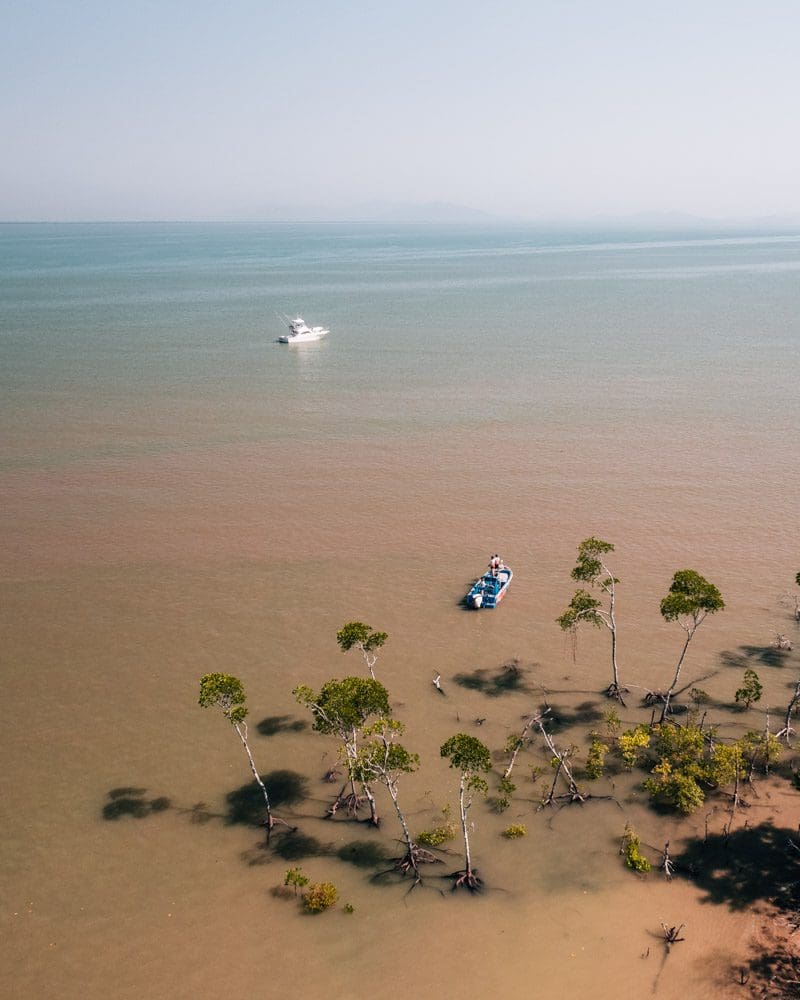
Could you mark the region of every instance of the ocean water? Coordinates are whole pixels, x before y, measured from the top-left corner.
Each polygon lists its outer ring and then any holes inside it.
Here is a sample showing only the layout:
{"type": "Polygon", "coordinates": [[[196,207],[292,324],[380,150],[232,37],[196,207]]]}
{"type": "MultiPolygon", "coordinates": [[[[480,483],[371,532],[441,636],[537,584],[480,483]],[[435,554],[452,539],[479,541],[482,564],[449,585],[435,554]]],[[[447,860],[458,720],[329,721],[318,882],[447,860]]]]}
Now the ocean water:
{"type": "MultiPolygon", "coordinates": [[[[377,670],[424,764],[406,785],[413,828],[429,827],[456,798],[438,745],[458,729],[479,733],[497,755],[523,714],[546,695],[565,717],[591,720],[569,737],[580,744],[607,708],[608,652],[604,635],[581,635],[575,655],[553,622],[571,595],[570,569],[578,541],[594,533],[613,542],[620,583],[620,664],[625,682],[654,687],[671,673],[682,637],[661,621],[657,605],[676,569],[692,566],[719,584],[728,605],[694,640],[686,677],[728,703],[746,665],[757,665],[766,695],[746,720],[722,714],[732,729],[763,726],[765,706],[780,714],[800,673],[800,656],[768,657],[775,633],[789,632],[800,523],[800,233],[546,231],[528,226],[0,225],[0,451],[4,721],[2,974],[18,996],[214,996],[229,988],[260,996],[265,962],[285,979],[304,962],[304,996],[350,996],[357,961],[419,995],[478,997],[491,988],[522,996],[533,976],[559,978],[566,996],[727,995],[731,969],[747,955],[755,918],[703,900],[691,881],[637,880],[622,869],[616,851],[626,818],[655,846],[702,829],[705,815],[682,825],[646,810],[633,784],[602,785],[617,800],[541,815],[529,779],[504,817],[476,803],[473,852],[492,890],[479,900],[439,895],[435,881],[406,899],[396,885],[376,888],[355,858],[394,844],[389,806],[382,831],[321,819],[331,788],[320,781],[336,753],[303,723],[291,690],[361,669],[335,647],[336,628],[356,617],[390,633],[377,670]],[[211,669],[235,673],[248,689],[255,752],[264,770],[294,773],[298,795],[283,802],[309,840],[297,858],[262,850],[258,832],[233,820],[226,796],[248,781],[246,762],[223,722],[196,708],[197,679],[211,669]],[[271,892],[294,861],[315,878],[332,877],[357,909],[308,921],[271,892]],[[466,614],[458,600],[494,550],[516,570],[508,599],[496,613],[466,614]],[[689,926],[682,963],[661,976],[652,937],[662,918],[689,926]],[[500,698],[457,680],[489,674],[512,657],[520,661],[524,685],[500,698]],[[279,313],[298,313],[332,331],[317,344],[281,346],[279,313]],[[499,835],[507,822],[526,822],[530,836],[512,845],[499,835]],[[466,956],[453,926],[485,943],[466,956]],[[221,941],[232,961],[223,968],[212,958],[221,941]],[[429,682],[441,672],[446,698],[429,682]]],[[[758,814],[794,830],[799,809],[791,792],[765,786],[758,814]]],[[[650,717],[632,699],[623,714],[625,725],[650,717]]]]}
{"type": "MultiPolygon", "coordinates": [[[[521,229],[470,229],[461,227],[98,225],[92,226],[4,226],[0,232],[0,270],[2,274],[3,398],[27,421],[41,393],[54,392],[67,404],[157,411],[174,405],[218,407],[213,423],[176,428],[175,444],[208,440],[261,440],[279,435],[344,438],[362,434],[403,434],[447,428],[468,430],[492,421],[514,427],[571,426],[583,432],[597,422],[693,420],[788,428],[796,424],[796,320],[800,241],[797,236],[711,236],[587,233],[554,234],[521,229]],[[330,341],[292,352],[272,345],[282,328],[275,312],[300,312],[332,329],[330,341]],[[229,412],[224,402],[233,397],[245,412],[229,412]]],[[[98,430],[97,448],[130,447],[115,434],[98,430]]],[[[160,447],[163,428],[137,445],[160,447]]]]}

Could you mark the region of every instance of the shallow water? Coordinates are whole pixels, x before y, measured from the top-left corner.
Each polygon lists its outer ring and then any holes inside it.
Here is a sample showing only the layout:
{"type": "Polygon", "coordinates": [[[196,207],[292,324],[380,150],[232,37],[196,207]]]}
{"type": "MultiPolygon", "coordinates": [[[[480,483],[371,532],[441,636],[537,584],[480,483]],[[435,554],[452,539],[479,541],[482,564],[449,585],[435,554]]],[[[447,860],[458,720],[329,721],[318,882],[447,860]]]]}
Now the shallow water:
{"type": "MultiPolygon", "coordinates": [[[[334,789],[320,780],[335,758],[335,746],[309,730],[291,688],[362,670],[357,655],[337,651],[336,628],[356,617],[390,633],[377,668],[424,766],[402,786],[414,830],[431,826],[456,796],[456,781],[437,751],[446,736],[467,730],[498,751],[543,692],[565,723],[562,739],[585,745],[585,732],[609,706],[597,693],[609,680],[606,635],[581,634],[575,658],[553,621],[569,599],[575,545],[592,533],[616,543],[623,680],[651,686],[668,680],[683,634],[661,621],[657,607],[675,569],[693,566],[720,586],[728,608],[704,624],[692,645],[685,673],[721,702],[731,702],[745,664],[756,666],[774,714],[781,714],[800,671],[797,651],[773,665],[764,648],[795,624],[781,599],[798,570],[800,237],[748,234],[710,238],[411,227],[0,226],[3,442],[0,452],[4,712],[2,972],[14,995],[59,997],[269,995],[295,981],[305,996],[347,996],[371,982],[421,995],[480,996],[494,990],[608,997],[727,995],[758,918],[708,902],[690,881],[633,877],[616,854],[626,819],[654,848],[704,830],[705,811],[683,825],[652,812],[625,776],[596,785],[612,799],[538,814],[527,764],[545,760],[537,749],[521,761],[514,805],[500,817],[475,804],[474,858],[490,890],[479,899],[440,893],[369,880],[398,835],[386,800],[382,831],[320,818],[334,789]],[[224,720],[196,706],[198,678],[216,669],[240,676],[248,689],[254,752],[264,772],[293,771],[298,799],[280,804],[306,838],[300,860],[264,851],[258,829],[232,822],[226,795],[248,783],[247,761],[224,720]],[[333,879],[356,912],[310,918],[270,892],[296,862],[314,879],[333,879]],[[516,571],[507,601],[494,613],[467,614],[457,602],[494,550],[516,571]],[[331,326],[329,340],[290,348],[277,345],[276,308],[331,326]],[[523,689],[495,697],[457,683],[456,674],[485,678],[512,657],[521,661],[523,689]],[[687,924],[686,939],[663,963],[660,920],[687,924]],[[499,834],[511,822],[525,822],[529,836],[509,843],[499,834]],[[441,672],[445,698],[430,682],[441,672]]],[[[753,816],[796,828],[798,806],[788,785],[763,785],[753,816]]],[[[733,728],[763,726],[761,706],[744,718],[716,709],[733,728]]],[[[624,724],[650,717],[630,701],[624,724]]],[[[709,802],[711,830],[725,821],[709,802]]]]}

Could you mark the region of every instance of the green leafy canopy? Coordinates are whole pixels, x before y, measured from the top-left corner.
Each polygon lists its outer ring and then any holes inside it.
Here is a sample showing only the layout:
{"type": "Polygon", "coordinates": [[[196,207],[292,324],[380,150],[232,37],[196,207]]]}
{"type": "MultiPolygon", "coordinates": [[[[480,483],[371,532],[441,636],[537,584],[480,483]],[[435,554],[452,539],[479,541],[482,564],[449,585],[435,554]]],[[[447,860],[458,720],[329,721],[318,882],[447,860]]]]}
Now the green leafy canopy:
{"type": "Polygon", "coordinates": [[[752,668],[745,669],[743,685],[735,693],[735,702],[743,702],[748,709],[752,703],[760,701],[763,691],[763,687],[757,674],[752,668]]]}
{"type": "Polygon", "coordinates": [[[200,683],[200,693],[199,704],[203,707],[219,707],[233,725],[242,722],[246,716],[248,711],[245,706],[246,698],[242,682],[234,676],[222,673],[213,673],[202,676],[200,683]]]}
{"type": "Polygon", "coordinates": [[[393,781],[401,774],[407,774],[412,773],[418,769],[420,760],[418,754],[409,752],[401,743],[387,743],[377,740],[371,740],[360,748],[354,768],[355,776],[360,780],[368,781],[375,777],[385,777],[393,781]]]}
{"type": "Polygon", "coordinates": [[[413,773],[419,766],[419,755],[408,751],[404,746],[395,740],[404,733],[404,724],[394,719],[382,717],[362,730],[362,736],[367,740],[359,751],[359,766],[375,774],[398,775],[402,773],[413,773]]]}
{"type": "Polygon", "coordinates": [[[299,702],[308,706],[314,716],[314,727],[317,731],[328,734],[351,730],[362,727],[368,718],[374,715],[389,716],[390,711],[388,691],[381,683],[371,678],[347,677],[341,680],[333,679],[325,683],[318,694],[306,685],[298,686],[293,692],[299,702]]]}
{"type": "Polygon", "coordinates": [[[568,607],[562,615],[555,620],[563,631],[574,629],[580,622],[588,622],[598,627],[604,623],[596,610],[601,603],[585,590],[579,589],[573,596],[568,607]]]}
{"type": "Polygon", "coordinates": [[[387,633],[372,630],[370,625],[358,621],[354,621],[345,624],[337,633],[337,641],[343,652],[347,652],[355,646],[362,648],[366,653],[379,648],[385,643],[388,637],[387,633]]]}
{"type": "Polygon", "coordinates": [[[461,771],[463,775],[469,779],[473,779],[471,783],[476,787],[486,784],[478,775],[490,772],[492,765],[491,755],[488,748],[477,738],[466,734],[460,733],[449,738],[440,748],[440,755],[450,760],[450,766],[461,771]]]}
{"type": "Polygon", "coordinates": [[[725,605],[718,588],[694,570],[682,570],[675,573],[667,595],[660,603],[660,612],[666,621],[674,621],[682,617],[692,618],[696,621],[707,614],[723,610],[725,605]]]}
{"type": "MultiPolygon", "coordinates": [[[[579,544],[576,565],[570,575],[577,581],[593,583],[603,571],[602,556],[614,551],[614,545],[594,537],[590,537],[579,544]]],[[[612,582],[610,578],[607,583],[612,582]]]]}

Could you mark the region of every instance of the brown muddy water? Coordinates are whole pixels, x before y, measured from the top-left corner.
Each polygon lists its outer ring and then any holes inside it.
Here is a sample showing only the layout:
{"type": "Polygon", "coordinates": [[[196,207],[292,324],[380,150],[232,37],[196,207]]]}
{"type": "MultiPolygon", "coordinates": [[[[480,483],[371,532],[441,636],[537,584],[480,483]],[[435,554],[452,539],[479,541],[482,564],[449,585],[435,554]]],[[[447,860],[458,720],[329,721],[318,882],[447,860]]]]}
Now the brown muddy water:
{"type": "MultiPolygon", "coordinates": [[[[451,893],[434,872],[409,896],[401,884],[369,880],[400,835],[386,800],[381,832],[344,820],[321,820],[332,787],[322,782],[336,747],[310,730],[291,688],[362,670],[358,655],[338,652],[335,629],[356,616],[390,633],[376,670],[424,763],[401,788],[415,831],[432,826],[456,796],[455,776],[438,757],[438,746],[455,731],[475,733],[497,752],[541,697],[541,684],[559,715],[597,718],[608,706],[597,693],[608,680],[606,636],[581,635],[575,659],[552,621],[569,596],[575,543],[591,532],[616,541],[623,678],[648,685],[666,677],[680,645],[679,632],[661,622],[656,607],[675,567],[697,566],[720,586],[729,607],[699,631],[686,669],[713,697],[729,702],[741,675],[720,654],[768,645],[776,628],[790,628],[777,597],[792,568],[777,480],[754,482],[743,463],[765,457],[714,453],[714,490],[689,490],[681,453],[662,457],[653,477],[644,454],[606,456],[616,474],[600,479],[602,461],[539,446],[535,457],[513,436],[464,439],[428,437],[396,447],[267,446],[130,462],[99,462],[81,470],[18,473],[7,478],[3,546],[10,563],[3,596],[5,634],[3,947],[6,985],[14,996],[97,997],[263,995],[350,996],[370,982],[418,995],[482,996],[490,992],[606,997],[736,995],[732,971],[745,959],[757,916],[707,901],[690,880],[633,876],[618,857],[619,838],[628,819],[654,847],[703,833],[706,811],[682,824],[646,809],[634,783],[624,777],[596,782],[593,790],[614,799],[536,813],[537,790],[525,774],[541,752],[520,760],[514,805],[500,817],[475,804],[473,851],[488,890],[480,899],[451,893]],[[300,828],[268,852],[257,828],[233,823],[227,796],[248,783],[247,761],[226,722],[196,705],[198,678],[215,669],[237,674],[247,686],[254,751],[263,772],[287,771],[275,794],[296,797],[278,810],[300,828]],[[470,577],[494,549],[504,552],[516,573],[507,601],[495,612],[467,613],[457,604],[470,577]],[[297,862],[314,879],[334,881],[355,912],[305,916],[295,902],[270,895],[297,862]],[[524,666],[522,690],[496,696],[458,685],[454,675],[493,671],[513,656],[524,666]],[[659,921],[686,923],[686,940],[665,957],[659,921]],[[496,517],[480,521],[488,468],[497,467],[492,489],[503,505],[496,517]],[[509,822],[525,822],[529,836],[510,843],[500,835],[509,822]],[[738,497],[735,510],[719,500],[730,490],[738,497]],[[445,698],[430,682],[441,672],[445,698]]],[[[800,809],[789,785],[762,785],[752,814],[794,828],[800,809]]],[[[769,705],[784,706],[800,665],[794,653],[781,668],[759,667],[769,705]]],[[[621,714],[625,724],[648,718],[633,699],[621,714]]],[[[583,747],[589,725],[578,724],[563,734],[583,747]]],[[[712,831],[726,821],[710,800],[712,831]]],[[[753,708],[747,725],[762,725],[764,715],[753,708]]]]}
{"type": "MultiPolygon", "coordinates": [[[[399,787],[414,832],[431,827],[457,802],[457,777],[438,756],[440,743],[459,730],[479,736],[495,752],[494,795],[507,738],[545,697],[553,707],[558,742],[584,748],[610,705],[599,693],[610,680],[606,633],[581,633],[575,653],[553,622],[575,589],[569,575],[578,541],[593,534],[615,543],[622,680],[654,686],[668,682],[684,635],[657,614],[674,570],[692,566],[719,585],[728,607],[704,623],[690,649],[684,676],[712,695],[711,718],[732,734],[763,726],[767,706],[777,723],[800,676],[800,652],[774,657],[768,648],[779,630],[799,639],[785,596],[800,565],[797,543],[800,484],[792,396],[759,415],[725,394],[745,365],[730,362],[713,406],[673,407],[656,377],[631,414],[614,407],[610,423],[572,399],[569,421],[557,411],[558,387],[539,386],[554,402],[548,418],[524,420],[525,386],[515,383],[521,419],[431,420],[425,406],[452,411],[452,386],[410,389],[401,378],[382,395],[360,378],[357,357],[338,390],[319,383],[336,358],[334,338],[310,363],[258,343],[239,389],[185,390],[86,389],[87,372],[37,393],[20,362],[21,387],[7,398],[2,480],[3,845],[0,889],[0,994],[34,998],[350,997],[366,991],[428,997],[547,996],[610,998],[741,997],[736,970],[749,959],[759,906],[685,877],[635,876],[617,853],[626,821],[634,824],[654,862],[667,839],[677,855],[691,839],[720,832],[727,818],[721,796],[684,822],[649,809],[637,775],[614,774],[591,784],[594,802],[537,811],[544,783],[533,784],[529,764],[547,764],[540,740],[519,759],[512,807],[498,816],[480,799],[471,811],[473,857],[487,888],[479,898],[451,891],[441,875],[461,867],[458,842],[418,888],[374,876],[394,853],[400,833],[385,795],[381,830],[341,818],[322,819],[335,788],[322,778],[337,756],[334,742],[315,734],[291,689],[364,670],[357,653],[341,654],[334,635],[343,622],[358,618],[390,634],[376,668],[422,767],[399,787]],[[265,848],[263,833],[236,804],[251,775],[235,734],[220,716],[197,706],[199,677],[212,670],[236,674],[247,687],[252,748],[281,814],[299,828],[265,848]],[[467,613],[459,603],[470,582],[496,550],[516,571],[506,602],[494,612],[467,613]],[[336,882],[341,905],[316,917],[276,893],[288,868],[299,864],[312,880],[336,882]],[[765,697],[743,717],[727,710],[748,664],[759,672],[765,697]],[[257,387],[267,355],[287,366],[266,398],[257,387]],[[521,665],[518,688],[499,692],[491,680],[511,658],[521,665]],[[665,953],[660,922],[685,925],[685,941],[665,953]],[[397,434],[379,422],[393,411],[412,414],[397,434]],[[500,834],[511,823],[525,823],[529,835],[511,842],[500,834]],[[350,406],[366,425],[345,427],[350,406]],[[242,425],[272,431],[236,435],[242,425]],[[441,673],[444,697],[430,682],[441,673]]],[[[746,821],[797,829],[800,797],[787,781],[759,781],[746,821]]],[[[620,712],[625,727],[651,717],[633,696],[620,712]]],[[[781,359],[757,376],[765,398],[781,359]]],[[[617,390],[637,382],[628,371],[609,383],[617,390]]]]}

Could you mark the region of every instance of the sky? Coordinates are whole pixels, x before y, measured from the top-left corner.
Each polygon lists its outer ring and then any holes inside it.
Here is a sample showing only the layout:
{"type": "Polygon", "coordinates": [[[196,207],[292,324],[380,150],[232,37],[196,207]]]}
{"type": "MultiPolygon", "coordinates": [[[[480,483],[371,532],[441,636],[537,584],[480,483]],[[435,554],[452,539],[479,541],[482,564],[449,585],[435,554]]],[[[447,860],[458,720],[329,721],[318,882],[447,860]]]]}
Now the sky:
{"type": "Polygon", "coordinates": [[[501,217],[548,220],[665,212],[728,219],[800,214],[800,1],[573,0],[384,2],[251,0],[128,0],[0,0],[0,220],[26,220],[346,218],[398,204],[456,203],[501,217]]]}

